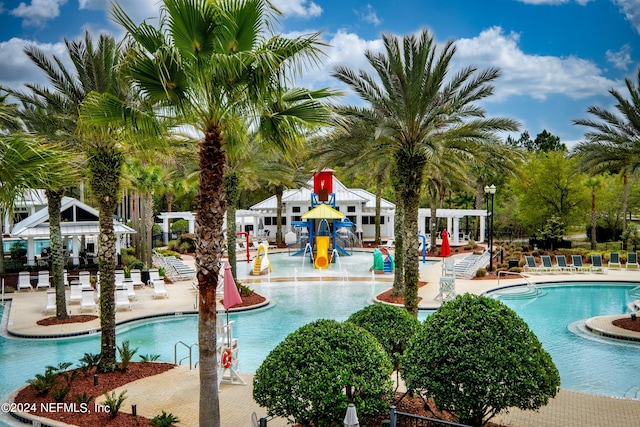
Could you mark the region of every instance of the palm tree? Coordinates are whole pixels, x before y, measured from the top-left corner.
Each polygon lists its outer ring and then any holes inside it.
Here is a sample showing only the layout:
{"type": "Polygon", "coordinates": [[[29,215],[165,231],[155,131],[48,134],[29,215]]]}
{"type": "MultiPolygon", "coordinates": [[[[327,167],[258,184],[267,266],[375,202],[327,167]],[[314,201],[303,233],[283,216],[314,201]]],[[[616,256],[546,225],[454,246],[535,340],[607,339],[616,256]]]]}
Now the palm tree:
{"type": "Polygon", "coordinates": [[[405,216],[404,227],[405,251],[404,255],[405,293],[405,306],[409,312],[417,315],[418,261],[418,209],[426,170],[432,153],[438,155],[440,145],[450,145],[458,157],[467,158],[478,152],[478,148],[495,141],[495,132],[517,130],[518,125],[515,121],[505,118],[486,119],[484,110],[473,103],[491,95],[493,91],[492,82],[499,77],[499,71],[493,68],[479,72],[473,67],[464,68],[445,82],[455,50],[452,40],[440,48],[436,45],[431,34],[425,28],[418,37],[412,35],[403,37],[401,47],[398,39],[391,35],[382,35],[386,52],[379,54],[368,52],[364,55],[377,74],[376,79],[363,70],[357,73],[345,67],[337,67],[333,75],[348,85],[384,119],[377,124],[377,135],[382,135],[392,141],[393,149],[394,174],[401,191],[399,202],[403,204],[405,216]]]}
{"type": "Polygon", "coordinates": [[[267,21],[277,12],[267,0],[249,0],[221,2],[202,0],[165,0],[161,9],[160,28],[156,29],[146,23],[136,25],[117,4],[113,9],[113,16],[126,30],[135,48],[128,57],[127,74],[148,101],[174,113],[187,124],[191,125],[204,138],[198,142],[199,166],[199,187],[196,223],[196,258],[199,299],[198,341],[199,346],[200,386],[199,418],[201,426],[220,426],[217,368],[216,331],[216,292],[224,244],[223,223],[226,204],[224,191],[225,151],[225,132],[234,133],[232,124],[260,116],[255,107],[261,107],[262,98],[283,75],[283,67],[317,60],[319,52],[318,34],[290,39],[266,33],[267,21]]]}
{"type": "Polygon", "coordinates": [[[629,79],[625,79],[627,89],[629,93],[629,99],[625,98],[623,94],[613,88],[608,91],[615,98],[617,113],[598,106],[592,106],[587,109],[588,113],[593,115],[596,119],[581,119],[573,120],[574,124],[591,128],[591,130],[585,133],[586,141],[581,142],[573,149],[573,154],[579,157],[583,170],[596,174],[608,171],[614,173],[621,173],[624,185],[623,204],[623,233],[626,229],[628,198],[628,175],[636,171],[640,166],[640,66],[637,71],[637,82],[635,83],[629,79]]]}

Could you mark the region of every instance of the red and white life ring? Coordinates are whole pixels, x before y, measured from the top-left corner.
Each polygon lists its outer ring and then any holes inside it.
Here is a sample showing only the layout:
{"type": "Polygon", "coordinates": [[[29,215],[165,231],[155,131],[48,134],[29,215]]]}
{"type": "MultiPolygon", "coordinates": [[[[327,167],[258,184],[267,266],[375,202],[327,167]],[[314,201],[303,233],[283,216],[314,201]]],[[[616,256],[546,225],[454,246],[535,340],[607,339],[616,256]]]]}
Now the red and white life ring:
{"type": "Polygon", "coordinates": [[[222,366],[226,369],[231,367],[232,366],[233,358],[232,351],[229,349],[225,349],[222,354],[221,362],[222,366]]]}

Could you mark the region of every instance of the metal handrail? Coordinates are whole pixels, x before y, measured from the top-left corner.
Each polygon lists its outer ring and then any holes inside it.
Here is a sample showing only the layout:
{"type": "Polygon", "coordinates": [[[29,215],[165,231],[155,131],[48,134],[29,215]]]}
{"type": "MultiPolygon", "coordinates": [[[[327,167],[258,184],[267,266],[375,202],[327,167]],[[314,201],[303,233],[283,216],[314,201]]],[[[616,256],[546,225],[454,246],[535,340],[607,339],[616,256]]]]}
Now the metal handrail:
{"type": "Polygon", "coordinates": [[[500,278],[501,274],[507,275],[508,274],[516,275],[522,278],[532,287],[538,292],[539,288],[533,283],[528,279],[528,277],[519,272],[505,271],[504,270],[498,272],[498,287],[500,283],[500,278]]]}
{"type": "Polygon", "coordinates": [[[198,343],[194,343],[191,345],[186,344],[182,341],[177,341],[174,345],[174,365],[180,365],[182,361],[188,358],[189,360],[189,366],[190,370],[194,368],[192,361],[192,353],[193,347],[199,347],[198,343]],[[177,349],[179,344],[183,345],[185,347],[189,350],[189,354],[178,361],[177,356],[177,349]]]}

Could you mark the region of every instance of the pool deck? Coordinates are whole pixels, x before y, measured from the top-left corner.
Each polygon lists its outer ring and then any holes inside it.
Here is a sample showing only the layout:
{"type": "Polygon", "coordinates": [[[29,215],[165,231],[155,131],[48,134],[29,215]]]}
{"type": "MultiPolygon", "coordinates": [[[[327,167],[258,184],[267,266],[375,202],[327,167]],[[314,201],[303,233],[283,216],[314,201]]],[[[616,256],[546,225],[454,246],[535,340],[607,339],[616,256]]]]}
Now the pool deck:
{"type": "MultiPolygon", "coordinates": [[[[579,427],[595,426],[640,425],[640,400],[615,398],[588,394],[562,389],[547,405],[536,412],[515,409],[492,420],[504,426],[530,427],[537,426],[579,427]]],[[[160,375],[140,380],[126,385],[128,398],[127,402],[136,404],[138,414],[151,418],[163,410],[177,415],[181,420],[180,426],[198,426],[198,370],[184,365],[160,375]]],[[[38,326],[37,320],[53,315],[42,313],[46,303],[46,292],[41,291],[25,292],[11,294],[12,302],[7,322],[7,330],[11,335],[27,337],[45,337],[55,335],[98,333],[99,321],[52,326],[38,326]]],[[[136,289],[137,299],[131,302],[132,310],[117,310],[116,320],[119,324],[134,320],[163,315],[168,316],[195,312],[196,291],[190,280],[166,285],[170,297],[154,299],[152,288],[136,289]]],[[[220,391],[221,421],[223,426],[242,427],[249,425],[250,414],[254,412],[260,417],[266,415],[266,409],[258,406],[252,399],[252,374],[241,374],[247,385],[221,384],[220,391]]],[[[606,274],[585,273],[529,274],[528,279],[531,283],[586,281],[640,282],[640,271],[623,270],[611,270],[606,274]]],[[[428,282],[419,289],[420,309],[436,309],[442,303],[436,300],[441,269],[440,263],[421,271],[421,280],[428,282]]],[[[511,279],[489,280],[455,280],[457,294],[468,292],[478,294],[501,287],[523,284],[527,281],[520,276],[511,279]]],[[[611,326],[610,322],[593,319],[593,326],[610,335],[631,336],[640,340],[640,333],[632,333],[611,326]]],[[[275,418],[268,421],[269,427],[290,425],[283,419],[275,418]]],[[[80,314],[79,304],[69,304],[68,308],[72,314],[80,314]]],[[[130,405],[125,405],[124,411],[130,410],[130,405]]],[[[92,314],[90,310],[82,314],[92,314]]]]}

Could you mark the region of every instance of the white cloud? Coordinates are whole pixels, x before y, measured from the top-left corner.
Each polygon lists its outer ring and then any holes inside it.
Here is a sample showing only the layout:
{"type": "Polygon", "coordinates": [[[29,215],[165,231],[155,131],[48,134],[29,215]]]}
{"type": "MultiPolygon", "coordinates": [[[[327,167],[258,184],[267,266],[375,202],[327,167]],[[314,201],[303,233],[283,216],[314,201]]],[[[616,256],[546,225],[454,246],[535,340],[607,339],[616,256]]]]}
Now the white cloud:
{"type": "Polygon", "coordinates": [[[631,48],[629,44],[625,44],[619,51],[606,50],[606,57],[607,61],[613,64],[617,68],[623,70],[627,70],[629,66],[632,62],[631,55],[631,48]]]}
{"type": "Polygon", "coordinates": [[[614,4],[620,7],[620,8],[625,15],[627,20],[629,21],[638,33],[640,33],[640,1],[636,0],[612,0],[614,4]]]}
{"type": "Polygon", "coordinates": [[[47,21],[56,18],[60,15],[60,6],[66,4],[67,0],[32,0],[28,6],[26,3],[22,2],[14,9],[10,11],[10,14],[23,19],[23,26],[30,26],[41,27],[45,25],[47,21]]]}
{"type": "Polygon", "coordinates": [[[496,83],[496,92],[493,101],[500,101],[510,96],[529,96],[535,99],[543,100],[551,95],[558,94],[567,96],[573,99],[579,99],[604,93],[616,83],[604,77],[597,65],[590,61],[572,56],[566,58],[526,54],[518,47],[519,35],[512,33],[506,36],[498,26],[484,31],[477,37],[470,39],[460,39],[456,42],[457,52],[454,59],[459,67],[472,65],[482,69],[489,67],[499,67],[503,74],[496,83]]]}
{"type": "Polygon", "coordinates": [[[46,44],[39,44],[26,40],[18,38],[13,38],[4,42],[0,42],[0,85],[9,87],[16,90],[23,90],[23,83],[27,82],[42,85],[48,85],[48,82],[43,71],[36,67],[24,52],[24,48],[29,45],[35,45],[44,51],[48,56],[55,55],[61,58],[66,67],[71,69],[72,65],[66,53],[67,51],[64,43],[46,44]]]}
{"type": "MultiPolygon", "coordinates": [[[[526,4],[541,5],[557,5],[571,2],[571,0],[517,0],[519,1],[526,4]]],[[[585,5],[594,0],[575,0],[575,2],[581,5],[585,5]]]]}
{"type": "Polygon", "coordinates": [[[297,16],[306,18],[310,18],[320,16],[324,10],[321,7],[312,1],[304,0],[272,0],[273,5],[288,17],[297,16]]]}
{"type": "Polygon", "coordinates": [[[358,10],[354,10],[354,12],[359,19],[365,22],[373,24],[375,26],[379,26],[382,21],[378,18],[376,10],[369,4],[366,5],[358,10]]]}
{"type": "Polygon", "coordinates": [[[85,9],[96,10],[108,10],[109,6],[110,6],[111,2],[110,0],[79,0],[79,9],[81,10],[85,9]]]}

